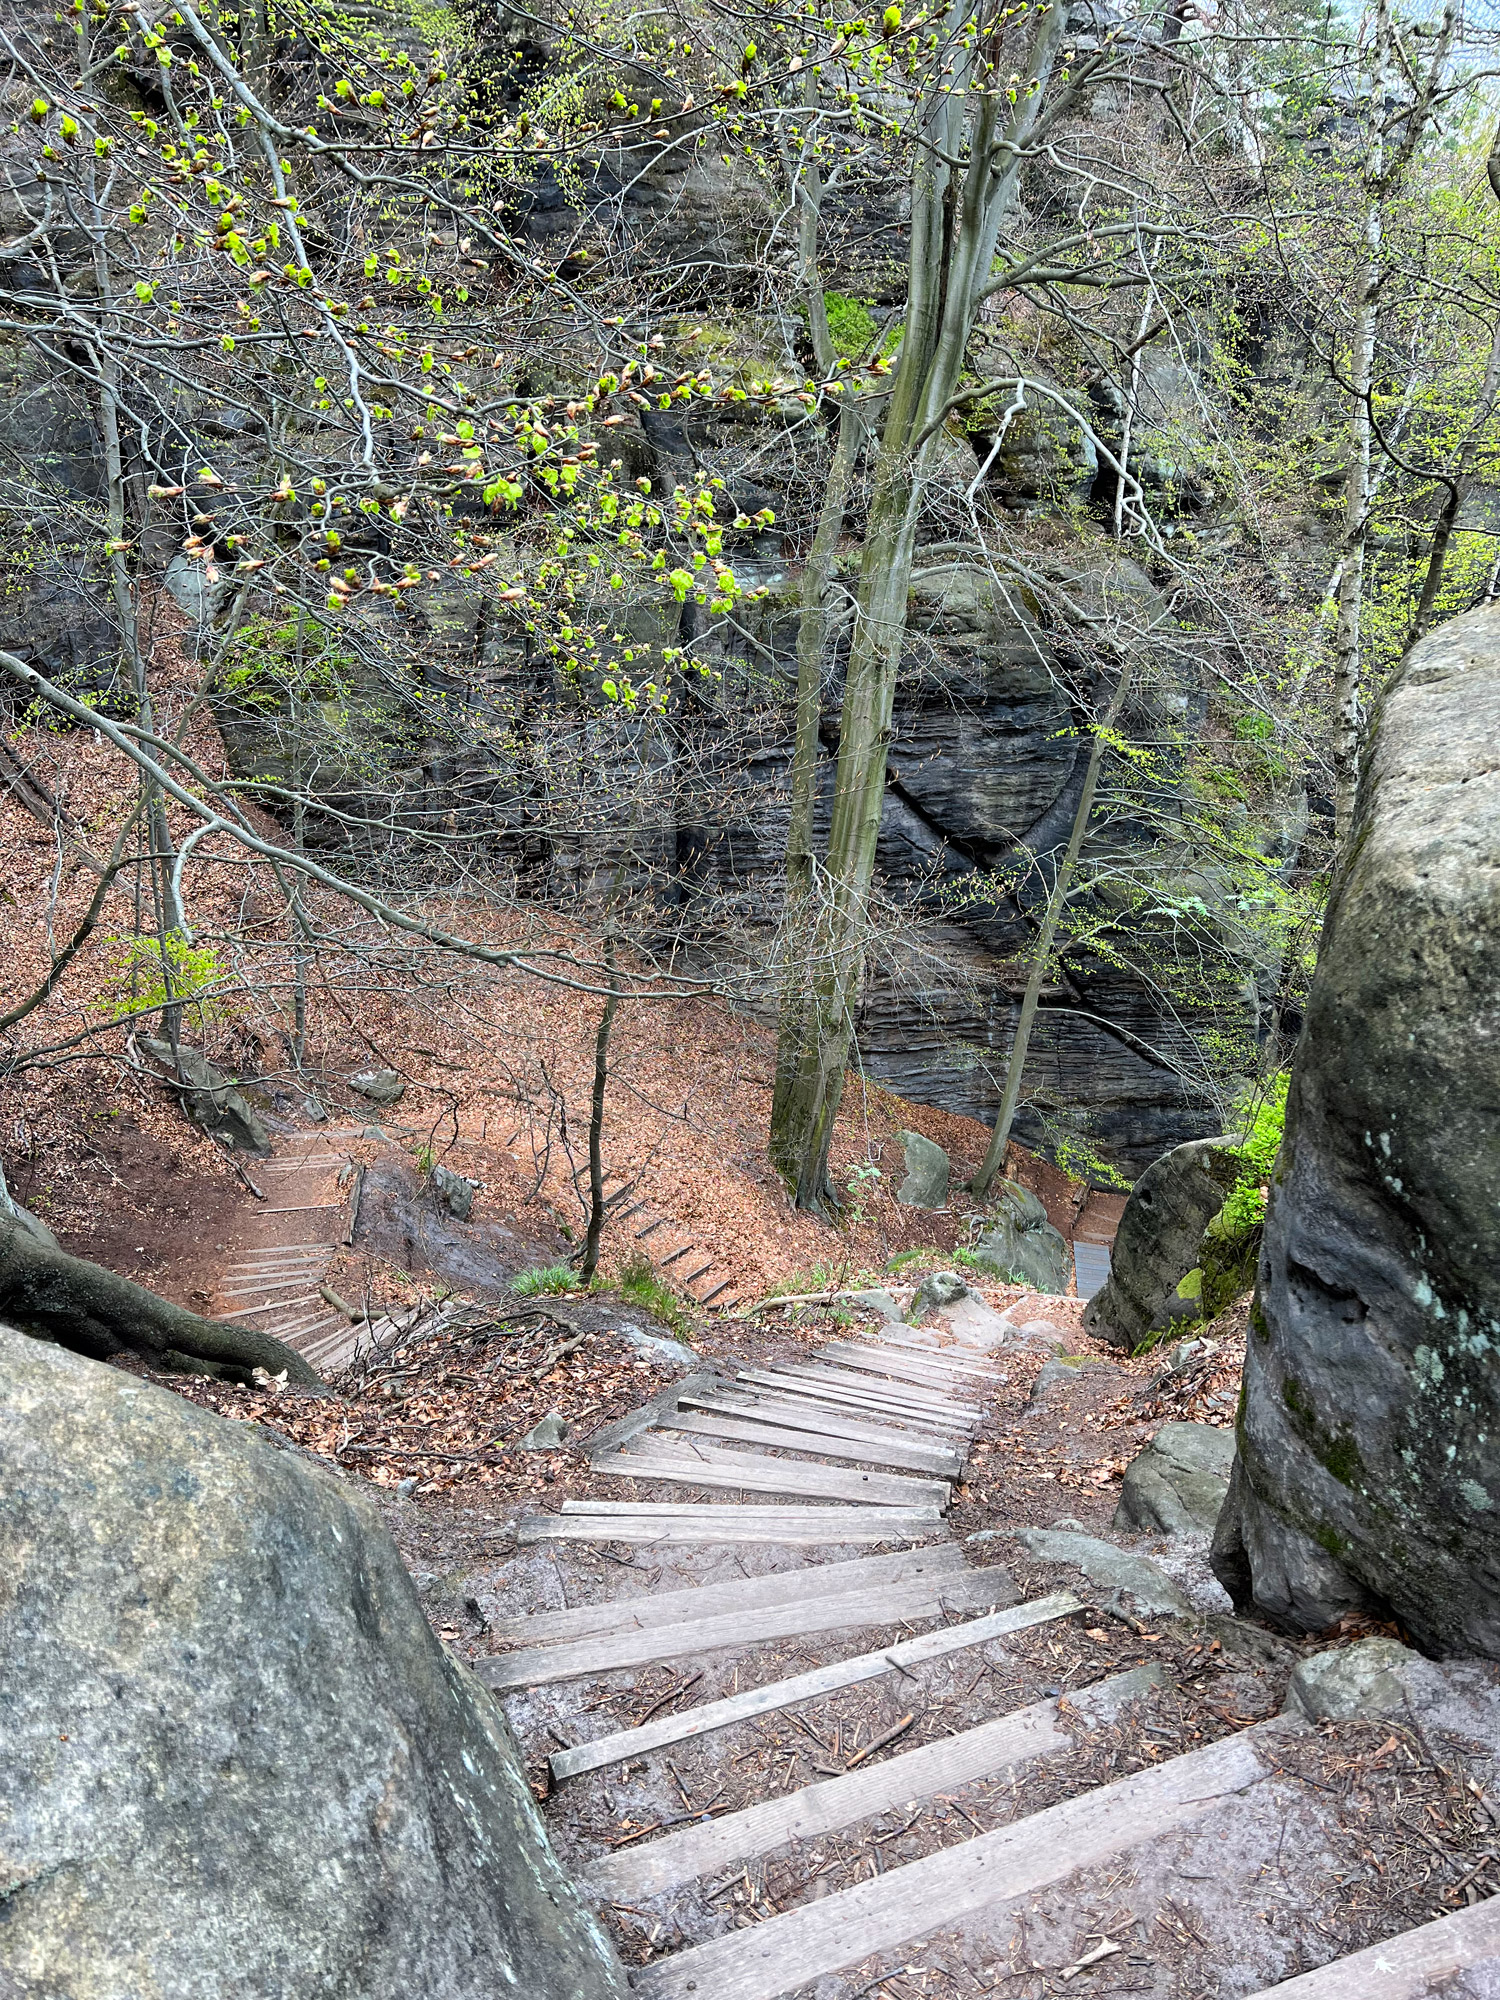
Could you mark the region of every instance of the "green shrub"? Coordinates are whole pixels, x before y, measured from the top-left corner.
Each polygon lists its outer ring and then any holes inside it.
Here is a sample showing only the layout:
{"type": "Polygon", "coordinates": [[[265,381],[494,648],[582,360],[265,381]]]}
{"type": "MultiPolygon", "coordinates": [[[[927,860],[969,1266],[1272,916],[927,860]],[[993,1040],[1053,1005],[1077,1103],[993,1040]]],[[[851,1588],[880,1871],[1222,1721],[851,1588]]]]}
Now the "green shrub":
{"type": "Polygon", "coordinates": [[[545,1267],[537,1267],[518,1273],[511,1281],[511,1292],[522,1297],[570,1293],[579,1289],[579,1276],[565,1264],[545,1267]]]}
{"type": "Polygon", "coordinates": [[[605,1283],[596,1280],[594,1289],[613,1292],[651,1314],[669,1326],[679,1338],[691,1338],[692,1326],[679,1299],[658,1277],[648,1257],[638,1253],[630,1258],[613,1281],[605,1283]]]}

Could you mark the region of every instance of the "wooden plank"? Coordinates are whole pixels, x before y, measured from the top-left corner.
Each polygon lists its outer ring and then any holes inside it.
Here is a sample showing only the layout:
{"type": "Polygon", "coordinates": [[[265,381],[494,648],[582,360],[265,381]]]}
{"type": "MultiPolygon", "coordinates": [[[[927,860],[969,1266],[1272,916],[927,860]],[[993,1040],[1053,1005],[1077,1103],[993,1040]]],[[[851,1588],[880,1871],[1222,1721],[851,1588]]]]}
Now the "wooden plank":
{"type": "Polygon", "coordinates": [[[891,1382],[853,1371],[788,1363],[771,1363],[754,1373],[772,1375],[784,1388],[793,1388],[798,1392],[834,1390],[886,1404],[906,1415],[931,1415],[951,1424],[971,1424],[979,1422],[983,1413],[980,1406],[958,1402],[938,1392],[891,1382]]]}
{"type": "Polygon", "coordinates": [[[855,1411],[733,1388],[727,1384],[716,1394],[685,1394],[681,1399],[683,1407],[751,1422],[874,1444],[899,1446],[923,1457],[912,1467],[941,1473],[962,1470],[963,1452],[947,1439],[933,1434],[895,1430],[860,1417],[855,1411]]]}
{"type": "Polygon", "coordinates": [[[262,1215],[293,1214],[308,1213],[317,1211],[343,1208],[346,1204],[341,1200],[337,1201],[266,1209],[256,1212],[262,1215]]]}
{"type": "Polygon", "coordinates": [[[244,1253],[246,1258],[268,1256],[276,1256],[301,1251],[331,1251],[341,1246],[334,1242],[307,1242],[296,1244],[284,1244],[268,1245],[258,1249],[252,1247],[244,1253]]]}
{"type": "Polygon", "coordinates": [[[939,1363],[899,1350],[849,1343],[835,1343],[815,1350],[812,1359],[918,1382],[942,1390],[966,1390],[972,1393],[983,1386],[999,1386],[999,1375],[991,1371],[986,1381],[963,1375],[939,1363]]]}
{"type": "Polygon", "coordinates": [[[933,1435],[946,1436],[956,1431],[966,1435],[976,1427],[976,1420],[943,1415],[927,1407],[918,1411],[874,1392],[866,1392],[785,1376],[771,1371],[747,1370],[736,1377],[735,1385],[747,1391],[759,1391],[783,1398],[847,1410],[852,1415],[883,1419],[887,1422],[920,1425],[933,1435]]]}
{"type": "Polygon", "coordinates": [[[302,1269],[292,1275],[254,1279],[242,1279],[228,1282],[222,1287],[224,1296],[236,1298],[295,1290],[298,1286],[306,1284],[314,1272],[302,1269]]]}
{"type": "MultiPolygon", "coordinates": [[[[751,1861],[786,1845],[850,1826],[881,1811],[989,1778],[1048,1753],[1072,1751],[1074,1738],[1058,1725],[1058,1701],[1046,1699],[962,1732],[724,1816],[690,1825],[659,1839],[597,1859],[580,1873],[582,1882],[601,1901],[641,1901],[731,1865],[751,1861]]],[[[1160,1677],[1153,1669],[1134,1669],[1093,1685],[1086,1695],[1113,1704],[1160,1677]]],[[[1075,1700],[1088,1711],[1087,1697],[1075,1700]]]]}
{"type": "Polygon", "coordinates": [[[965,1417],[943,1415],[929,1407],[917,1410],[876,1393],[847,1389],[841,1386],[804,1380],[770,1371],[746,1370],[737,1374],[736,1381],[768,1389],[779,1394],[894,1419],[925,1423],[932,1430],[968,1433],[976,1421],[965,1417]]]}
{"type": "Polygon", "coordinates": [[[268,1299],[257,1305],[245,1307],[234,1311],[213,1315],[218,1319],[228,1322],[252,1316],[257,1313],[286,1310],[314,1302],[320,1298],[320,1294],[315,1291],[290,1299],[268,1299]]]}
{"type": "Polygon", "coordinates": [[[671,1441],[649,1435],[606,1460],[591,1459],[595,1469],[630,1478],[656,1478],[717,1488],[903,1507],[932,1505],[945,1512],[951,1500],[951,1488],[946,1482],[824,1465],[802,1460],[772,1458],[671,1441]]]}
{"type": "Polygon", "coordinates": [[[871,1464],[881,1464],[909,1471],[959,1471],[952,1454],[935,1453],[917,1446],[862,1443],[825,1434],[813,1429],[776,1428],[773,1424],[714,1417],[680,1410],[663,1420],[662,1431],[667,1436],[683,1433],[813,1453],[821,1456],[871,1464]]]}
{"type": "Polygon", "coordinates": [[[721,1379],[716,1370],[709,1368],[694,1373],[664,1388],[637,1409],[592,1434],[587,1441],[592,1463],[596,1457],[609,1455],[630,1439],[647,1430],[675,1412],[679,1400],[693,1393],[703,1393],[718,1386],[721,1379]]]}
{"type": "Polygon", "coordinates": [[[977,1421],[983,1416],[983,1405],[962,1401],[943,1390],[889,1382],[884,1383],[857,1369],[810,1361],[805,1363],[769,1363],[775,1372],[802,1382],[826,1383],[863,1393],[873,1393],[912,1409],[929,1409],[956,1418],[977,1421]]]}
{"type": "Polygon", "coordinates": [[[945,1628],[887,1648],[842,1660],[695,1708],[659,1718],[640,1727],[615,1733],[554,1754],[548,1761],[557,1780],[614,1764],[676,1742],[691,1739],[834,1691],[1063,1617],[1082,1609],[1071,1593],[1061,1593],[945,1628]]]}
{"type": "MultiPolygon", "coordinates": [[[[643,1502],[590,1499],[565,1499],[560,1509],[564,1516],[595,1518],[712,1518],[741,1514],[753,1517],[784,1517],[795,1522],[809,1515],[835,1525],[853,1515],[884,1516],[879,1508],[830,1505],[821,1509],[802,1505],[729,1507],[698,1501],[643,1502]]],[[[936,1506],[924,1505],[907,1510],[914,1518],[935,1521],[940,1517],[936,1506]]]]}
{"type": "Polygon", "coordinates": [[[635,1971],[632,1990],[642,2000],[686,2000],[691,1993],[712,2000],[773,2000],[871,1956],[888,1953],[987,1909],[1043,1889],[1149,1841],[1164,1839],[1190,1825],[1222,1801],[1271,1775],[1272,1765],[1257,1752],[1256,1736],[1270,1725],[1258,1727],[915,1861],[744,1930],[738,1930],[635,1971]]]}
{"type": "Polygon", "coordinates": [[[788,1511],[766,1507],[728,1505],[702,1509],[698,1516],[650,1516],[644,1508],[635,1518],[567,1515],[526,1517],[517,1522],[517,1538],[521,1546],[544,1541],[588,1541],[674,1545],[720,1543],[766,1543],[794,1547],[920,1542],[941,1534],[941,1519],[935,1513],[918,1517],[897,1509],[809,1506],[789,1516],[788,1511]]]}
{"type": "Polygon", "coordinates": [[[642,1593],[600,1604],[579,1606],[497,1619],[490,1630],[497,1642],[516,1641],[522,1644],[573,1640],[608,1631],[638,1630],[654,1624],[679,1624],[694,1618],[794,1601],[809,1592],[822,1596],[866,1590],[908,1577],[931,1577],[965,1572],[969,1566],[962,1549],[950,1541],[931,1548],[816,1565],[803,1563],[754,1577],[738,1577],[725,1584],[692,1586],[665,1592],[642,1593]]]}
{"type": "Polygon", "coordinates": [[[772,1640],[901,1624],[983,1608],[994,1610],[1016,1594],[1004,1572],[973,1570],[894,1580],[881,1589],[845,1590],[819,1595],[810,1579],[818,1573],[803,1571],[804,1596],[754,1608],[736,1607],[710,1617],[688,1617],[678,1624],[607,1633],[564,1644],[528,1648],[474,1664],[479,1677],[496,1692],[543,1685],[772,1640]]]}
{"type": "Polygon", "coordinates": [[[955,1338],[943,1343],[931,1338],[924,1339],[916,1331],[898,1332],[888,1326],[883,1332],[882,1339],[891,1345],[926,1355],[938,1356],[957,1370],[967,1373],[978,1373],[993,1378],[993,1366],[979,1351],[966,1346],[955,1338]]]}
{"type": "MultiPolygon", "coordinates": [[[[1449,1991],[1451,1982],[1469,1968],[1492,1967],[1500,1958],[1500,1897],[1491,1897],[1477,1904],[1262,1991],[1251,2000],[1429,2000],[1449,1991]]],[[[1457,1991],[1478,1991],[1464,1986],[1457,1991]]]]}

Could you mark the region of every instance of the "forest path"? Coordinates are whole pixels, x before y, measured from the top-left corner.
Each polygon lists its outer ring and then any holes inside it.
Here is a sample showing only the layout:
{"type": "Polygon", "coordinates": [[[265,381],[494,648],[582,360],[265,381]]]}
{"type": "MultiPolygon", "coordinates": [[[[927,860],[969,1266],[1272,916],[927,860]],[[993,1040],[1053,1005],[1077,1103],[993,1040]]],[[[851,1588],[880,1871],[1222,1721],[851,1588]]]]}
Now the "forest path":
{"type": "Polygon", "coordinates": [[[578,1498],[518,1522],[519,1565],[551,1564],[561,1608],[498,1619],[489,1636],[502,1650],[477,1661],[540,1775],[552,1837],[615,1936],[641,2000],[899,2000],[1092,1993],[1186,2000],[1282,1993],[1292,2000],[1398,2000],[1471,1989],[1439,1984],[1500,1951],[1500,1898],[1325,1965],[1341,1892],[1327,1864],[1293,1871],[1294,1943],[1267,1930],[1267,1882],[1289,1839],[1299,1856],[1336,1837],[1326,1779],[1288,1780],[1323,1752],[1317,1731],[1279,1709],[1285,1678],[1252,1657],[1231,1661],[1210,1630],[1150,1631],[1113,1597],[1036,1582],[1026,1588],[948,1533],[947,1507],[1009,1347],[1025,1339],[1004,1315],[966,1301],[957,1321],[833,1342],[798,1361],[694,1373],[593,1439],[590,1462],[610,1496],[578,1498]]]}
{"type": "Polygon", "coordinates": [[[352,1159],[346,1142],[362,1136],[363,1127],[309,1127],[278,1136],[271,1156],[255,1164],[251,1178],[265,1199],[242,1205],[224,1251],[209,1310],[217,1318],[254,1325],[300,1353],[326,1376],[349,1365],[368,1344],[373,1330],[363,1322],[356,1324],[329,1297],[328,1273],[339,1250],[353,1239],[364,1169],[352,1159]]]}

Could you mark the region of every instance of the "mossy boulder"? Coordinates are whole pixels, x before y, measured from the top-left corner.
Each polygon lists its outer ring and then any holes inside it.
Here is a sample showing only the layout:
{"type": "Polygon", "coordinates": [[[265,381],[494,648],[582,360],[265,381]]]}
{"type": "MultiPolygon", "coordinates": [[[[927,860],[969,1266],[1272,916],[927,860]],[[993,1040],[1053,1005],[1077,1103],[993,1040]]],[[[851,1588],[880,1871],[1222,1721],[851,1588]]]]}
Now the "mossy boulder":
{"type": "Polygon", "coordinates": [[[1383,698],[1329,912],[1289,1093],[1285,1136],[1270,1195],[1246,1365],[1237,1473],[1216,1535],[1215,1568],[1237,1602],[1296,1628],[1318,1630],[1354,1608],[1397,1619],[1426,1651],[1500,1656],[1500,1269],[1496,1222],[1500,1167],[1500,610],[1455,619],[1415,648],[1383,698]]]}

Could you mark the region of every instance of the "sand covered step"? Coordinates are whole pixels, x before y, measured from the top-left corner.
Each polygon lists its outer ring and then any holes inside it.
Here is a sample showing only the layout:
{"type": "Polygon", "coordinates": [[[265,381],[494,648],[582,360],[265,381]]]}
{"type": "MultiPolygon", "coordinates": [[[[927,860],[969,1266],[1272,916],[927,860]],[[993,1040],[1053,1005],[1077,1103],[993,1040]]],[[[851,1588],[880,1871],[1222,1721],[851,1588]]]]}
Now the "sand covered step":
{"type": "Polygon", "coordinates": [[[810,1564],[800,1560],[786,1568],[724,1584],[697,1585],[663,1592],[644,1592],[608,1602],[497,1619],[491,1634],[500,1643],[515,1641],[523,1645],[574,1641],[598,1633],[641,1629],[653,1625],[678,1625],[692,1618],[791,1602],[810,1591],[822,1597],[872,1589],[907,1578],[949,1576],[967,1572],[970,1563],[959,1546],[947,1541],[933,1547],[887,1555],[861,1557],[834,1563],[810,1564]]]}
{"type": "Polygon", "coordinates": [[[873,1395],[914,1410],[930,1410],[947,1418],[976,1422],[984,1415],[980,1404],[959,1399],[947,1389],[900,1383],[890,1379],[883,1380],[857,1369],[810,1361],[775,1363],[772,1371],[783,1378],[817,1386],[838,1387],[868,1395],[873,1395]]]}
{"type": "MultiPolygon", "coordinates": [[[[1075,1740],[1059,1723],[1059,1701],[1042,1700],[953,1736],[949,1736],[715,1820],[702,1821],[626,1851],[605,1855],[583,1871],[581,1881],[603,1901],[644,1900],[711,1872],[760,1857],[789,1842],[811,1839],[884,1811],[996,1775],[1050,1753],[1071,1751],[1075,1740]]],[[[1070,1698],[1070,1708],[1088,1720],[1103,1719],[1163,1677],[1150,1665],[1113,1676],[1070,1698]]]]}
{"type": "Polygon", "coordinates": [[[966,1438],[979,1421],[965,1412],[925,1403],[919,1406],[877,1392],[826,1379],[809,1379],[786,1372],[766,1370],[745,1370],[736,1379],[739,1384],[766,1389],[782,1397],[816,1405],[847,1410],[850,1414],[908,1422],[950,1439],[955,1432],[966,1438]]]}
{"type": "MultiPolygon", "coordinates": [[[[813,1429],[801,1430],[680,1411],[665,1421],[659,1434],[668,1438],[695,1436],[746,1443],[872,1465],[882,1464],[912,1470],[936,1470],[925,1461],[935,1456],[897,1446],[883,1446],[840,1438],[813,1429]]],[[[959,1469],[948,1454],[942,1469],[955,1476],[959,1469]]]]}
{"type": "Polygon", "coordinates": [[[633,1975],[633,1991],[643,2000],[774,2000],[872,1956],[894,1952],[965,1918],[1043,1888],[1181,1830],[1229,1797],[1272,1775],[1274,1762],[1260,1751],[1260,1737],[1286,1723],[1278,1721],[1249,1730],[874,1877],[850,1888],[645,1966],[633,1975]]]}
{"type": "Polygon", "coordinates": [[[841,1660],[710,1703],[659,1718],[638,1728],[617,1732],[555,1754],[548,1760],[556,1781],[646,1754],[665,1745],[694,1738],[887,1674],[1068,1616],[1083,1608],[1070,1593],[1059,1593],[938,1630],[887,1648],[841,1660]]]}
{"type": "Polygon", "coordinates": [[[730,1648],[842,1630],[860,1630],[1012,1604],[1016,1593],[1006,1572],[998,1569],[953,1572],[940,1568],[934,1573],[820,1595],[816,1589],[817,1570],[802,1572],[803,1591],[795,1600],[724,1609],[710,1615],[685,1615],[679,1623],[652,1626],[642,1630],[599,1634],[560,1644],[532,1647],[475,1664],[480,1679],[497,1691],[555,1683],[730,1648]]]}

